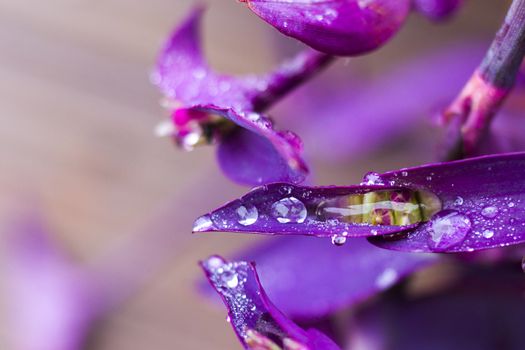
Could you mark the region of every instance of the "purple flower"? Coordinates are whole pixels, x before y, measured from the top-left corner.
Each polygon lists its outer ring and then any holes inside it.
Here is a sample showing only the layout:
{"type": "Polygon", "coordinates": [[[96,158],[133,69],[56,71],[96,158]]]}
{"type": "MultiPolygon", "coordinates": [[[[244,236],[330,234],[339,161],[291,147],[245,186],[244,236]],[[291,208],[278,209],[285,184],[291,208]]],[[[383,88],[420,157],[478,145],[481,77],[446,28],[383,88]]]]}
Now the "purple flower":
{"type": "Polygon", "coordinates": [[[461,161],[434,164],[388,172],[383,174],[368,173],[361,184],[353,186],[309,187],[280,183],[258,187],[241,198],[228,203],[222,207],[197,219],[194,225],[194,232],[220,231],[251,232],[266,234],[297,234],[330,237],[334,240],[350,237],[367,236],[374,244],[388,249],[419,252],[464,252],[523,243],[525,239],[525,219],[522,214],[525,197],[525,152],[481,157],[461,161]]]}
{"type": "Polygon", "coordinates": [[[245,349],[260,350],[336,350],[340,348],[329,339],[329,338],[315,329],[303,330],[289,319],[274,306],[267,296],[260,282],[254,265],[244,261],[236,262],[227,262],[219,256],[213,256],[200,263],[212,286],[220,295],[228,309],[229,319],[236,334],[245,349]]]}
{"type": "Polygon", "coordinates": [[[285,62],[272,73],[259,76],[251,75],[236,77],[216,73],[209,66],[203,57],[200,43],[199,26],[204,7],[197,7],[175,31],[167,42],[158,59],[156,71],[152,75],[152,81],[158,86],[165,96],[165,105],[170,111],[172,119],[159,125],[157,131],[158,135],[171,135],[181,148],[188,150],[202,144],[218,143],[218,160],[223,171],[234,181],[245,184],[259,184],[271,181],[287,181],[296,183],[303,181],[308,171],[306,164],[301,157],[302,143],[296,135],[289,131],[276,131],[270,118],[262,113],[284,95],[329,63],[333,57],[310,50],[300,53],[294,58],[285,62]]]}

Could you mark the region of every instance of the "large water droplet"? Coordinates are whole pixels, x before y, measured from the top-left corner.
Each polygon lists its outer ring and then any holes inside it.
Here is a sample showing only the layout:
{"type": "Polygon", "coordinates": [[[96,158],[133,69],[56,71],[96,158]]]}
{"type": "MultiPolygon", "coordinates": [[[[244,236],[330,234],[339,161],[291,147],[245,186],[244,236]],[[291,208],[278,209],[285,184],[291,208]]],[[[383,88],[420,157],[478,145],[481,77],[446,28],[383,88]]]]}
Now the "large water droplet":
{"type": "Polygon", "coordinates": [[[361,185],[384,185],[384,183],[379,173],[375,172],[368,172],[363,178],[361,185]]]}
{"type": "Polygon", "coordinates": [[[469,218],[459,212],[451,210],[444,210],[434,216],[431,221],[431,226],[429,244],[430,249],[437,251],[442,251],[459,244],[464,241],[467,234],[471,229],[471,222],[469,218]]]}
{"type": "Polygon", "coordinates": [[[305,205],[301,201],[294,197],[289,197],[280,200],[274,203],[271,208],[271,214],[278,222],[283,223],[302,223],[306,220],[307,212],[305,205]]]}
{"type": "Polygon", "coordinates": [[[258,217],[258,211],[256,207],[252,205],[246,206],[242,205],[238,208],[237,208],[236,212],[238,216],[238,221],[241,225],[246,226],[248,226],[253,224],[257,221],[258,217]]]}
{"type": "Polygon", "coordinates": [[[481,212],[482,216],[483,216],[486,218],[494,218],[497,216],[498,212],[498,211],[497,207],[493,206],[490,206],[483,208],[481,212]]]}
{"type": "Polygon", "coordinates": [[[203,232],[212,227],[213,223],[209,215],[204,215],[195,220],[195,221],[193,225],[193,232],[203,232]]]}

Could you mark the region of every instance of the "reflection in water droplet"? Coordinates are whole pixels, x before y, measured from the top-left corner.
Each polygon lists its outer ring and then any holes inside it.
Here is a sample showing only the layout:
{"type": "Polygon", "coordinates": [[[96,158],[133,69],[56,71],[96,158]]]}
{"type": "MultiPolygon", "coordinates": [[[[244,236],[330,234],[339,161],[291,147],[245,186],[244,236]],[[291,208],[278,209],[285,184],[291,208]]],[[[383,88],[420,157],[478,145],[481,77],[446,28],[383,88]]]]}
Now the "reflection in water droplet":
{"type": "Polygon", "coordinates": [[[454,202],[455,205],[459,206],[463,205],[464,201],[464,199],[462,197],[458,196],[457,196],[454,202]]]}
{"type": "Polygon", "coordinates": [[[488,229],[483,231],[483,237],[484,237],[488,239],[492,238],[494,236],[494,232],[495,231],[491,230],[488,229]]]}
{"type": "Polygon", "coordinates": [[[278,222],[283,223],[302,223],[306,220],[307,212],[305,205],[301,201],[294,197],[289,197],[280,200],[274,203],[271,208],[271,214],[278,222]]]}
{"type": "Polygon", "coordinates": [[[323,201],[319,203],[316,209],[316,216],[318,220],[325,221],[334,220],[356,224],[387,225],[404,226],[429,220],[432,215],[438,212],[441,208],[441,203],[438,197],[431,193],[422,191],[398,190],[390,190],[386,191],[376,191],[365,193],[353,194],[331,198],[323,201]]]}
{"type": "Polygon", "coordinates": [[[471,222],[469,218],[459,212],[451,210],[444,210],[434,216],[431,221],[430,239],[428,241],[430,249],[436,251],[444,251],[463,242],[467,234],[471,229],[471,222]]]}
{"type": "Polygon", "coordinates": [[[498,212],[498,211],[497,207],[493,206],[490,206],[483,208],[481,212],[482,216],[483,216],[486,218],[494,218],[497,216],[498,212]]]}
{"type": "Polygon", "coordinates": [[[379,173],[375,172],[370,172],[364,175],[361,185],[384,185],[384,183],[379,173]]]}
{"type": "Polygon", "coordinates": [[[244,226],[248,226],[253,224],[257,221],[258,217],[258,211],[256,207],[252,205],[246,206],[241,205],[239,208],[237,208],[236,212],[238,216],[238,222],[242,225],[244,226]]]}
{"type": "Polygon", "coordinates": [[[204,215],[195,220],[195,221],[193,225],[193,232],[203,232],[212,227],[213,223],[209,215],[204,215]]]}
{"type": "Polygon", "coordinates": [[[346,242],[347,241],[347,237],[343,236],[344,235],[334,234],[336,235],[332,235],[331,240],[332,244],[336,246],[343,246],[346,242]]]}

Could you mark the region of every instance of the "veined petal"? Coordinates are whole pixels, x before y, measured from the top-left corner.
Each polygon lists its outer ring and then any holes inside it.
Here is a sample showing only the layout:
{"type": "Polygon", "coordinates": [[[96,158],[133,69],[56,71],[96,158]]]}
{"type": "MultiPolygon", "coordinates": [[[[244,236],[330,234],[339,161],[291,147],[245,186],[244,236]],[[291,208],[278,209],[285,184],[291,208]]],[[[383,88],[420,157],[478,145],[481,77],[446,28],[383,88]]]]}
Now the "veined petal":
{"type": "Polygon", "coordinates": [[[258,350],[336,350],[340,348],[328,338],[314,329],[304,330],[299,327],[274,306],[267,296],[260,282],[254,265],[243,261],[237,262],[227,262],[219,256],[213,256],[200,263],[211,285],[220,295],[228,309],[229,318],[235,332],[245,349],[258,350]]]}
{"type": "Polygon", "coordinates": [[[380,176],[383,181],[399,186],[407,186],[413,188],[423,188],[437,195],[441,200],[443,210],[435,215],[429,222],[424,223],[413,230],[407,236],[400,239],[381,237],[371,238],[371,242],[381,247],[396,250],[426,252],[465,252],[525,243],[525,152],[480,157],[452,162],[429,165],[386,173],[380,176]]]}
{"type": "Polygon", "coordinates": [[[371,0],[367,1],[351,0],[243,0],[258,16],[284,34],[295,38],[320,51],[335,55],[352,56],[363,54],[373,50],[385,44],[397,31],[403,24],[409,12],[411,2],[407,0],[371,0]]]}
{"type": "Polygon", "coordinates": [[[294,319],[309,319],[325,316],[343,308],[349,307],[393,286],[406,276],[435,262],[437,257],[432,254],[421,254],[403,253],[380,249],[370,244],[364,239],[347,240],[345,247],[336,247],[328,241],[316,239],[312,237],[275,237],[239,255],[239,260],[256,261],[258,273],[268,295],[277,307],[294,319]]]}

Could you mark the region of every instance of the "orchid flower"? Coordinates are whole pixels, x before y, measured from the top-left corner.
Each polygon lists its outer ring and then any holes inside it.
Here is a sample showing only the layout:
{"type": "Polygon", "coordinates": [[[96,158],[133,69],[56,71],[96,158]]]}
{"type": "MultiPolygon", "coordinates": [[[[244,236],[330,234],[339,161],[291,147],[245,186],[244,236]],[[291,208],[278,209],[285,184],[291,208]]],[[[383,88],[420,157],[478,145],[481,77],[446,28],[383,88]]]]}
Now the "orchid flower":
{"type": "Polygon", "coordinates": [[[525,197],[525,152],[481,157],[454,162],[433,164],[393,171],[382,174],[368,172],[360,185],[348,186],[310,187],[279,183],[262,186],[208,214],[202,216],[195,221],[193,232],[226,231],[271,234],[311,235],[319,237],[331,237],[334,242],[344,242],[351,237],[369,237],[372,243],[388,249],[418,252],[464,252],[523,243],[525,239],[525,221],[521,215],[525,197]]]}
{"type": "MultiPolygon", "coordinates": [[[[400,29],[409,14],[412,4],[410,0],[370,0],[366,1],[352,0],[240,0],[246,3],[255,14],[284,34],[299,40],[315,49],[329,54],[341,56],[353,56],[365,54],[382,46],[400,29]]],[[[446,17],[456,10],[462,1],[456,0],[415,0],[414,8],[426,16],[438,20],[446,17]]]]}
{"type": "Polygon", "coordinates": [[[177,28],[167,42],[158,59],[156,70],[152,75],[152,80],[166,96],[164,104],[171,113],[171,119],[158,126],[157,133],[162,136],[172,136],[181,148],[188,150],[203,144],[218,143],[217,157],[221,168],[228,177],[239,183],[252,185],[275,181],[302,182],[309,171],[301,156],[302,146],[301,140],[290,131],[276,131],[270,118],[264,113],[272,104],[320,70],[333,60],[331,56],[311,50],[303,51],[292,59],[285,62],[273,72],[259,76],[253,75],[235,77],[214,72],[205,61],[201,50],[199,27],[204,8],[199,6],[193,10],[185,21],[177,28]]]}

